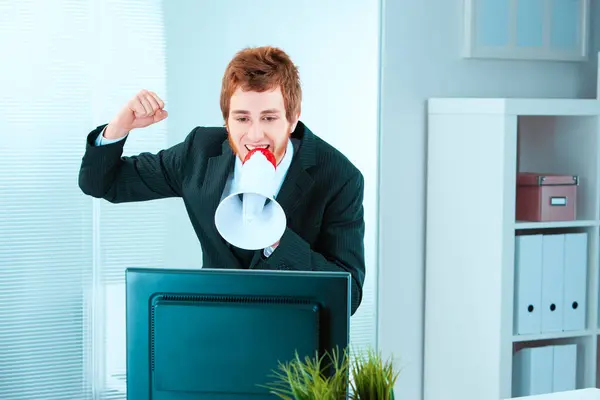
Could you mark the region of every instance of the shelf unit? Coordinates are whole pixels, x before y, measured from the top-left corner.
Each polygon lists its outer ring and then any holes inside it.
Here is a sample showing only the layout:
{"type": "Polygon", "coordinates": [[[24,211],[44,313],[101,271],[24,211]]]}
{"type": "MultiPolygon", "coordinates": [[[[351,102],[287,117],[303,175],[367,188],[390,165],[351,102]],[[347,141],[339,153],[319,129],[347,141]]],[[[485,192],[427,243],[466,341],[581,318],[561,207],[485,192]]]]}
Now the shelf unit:
{"type": "Polygon", "coordinates": [[[577,388],[600,386],[598,359],[598,341],[600,336],[598,282],[600,207],[600,150],[599,127],[600,101],[579,99],[436,98],[428,101],[428,136],[425,315],[424,364],[424,399],[495,400],[515,397],[512,390],[513,354],[520,348],[551,344],[578,343],[577,388]],[[515,271],[515,235],[539,233],[588,232],[586,327],[582,330],[519,336],[514,333],[515,271]],[[524,222],[515,220],[516,174],[527,170],[574,174],[580,177],[577,204],[577,220],[556,222],[524,222]]]}

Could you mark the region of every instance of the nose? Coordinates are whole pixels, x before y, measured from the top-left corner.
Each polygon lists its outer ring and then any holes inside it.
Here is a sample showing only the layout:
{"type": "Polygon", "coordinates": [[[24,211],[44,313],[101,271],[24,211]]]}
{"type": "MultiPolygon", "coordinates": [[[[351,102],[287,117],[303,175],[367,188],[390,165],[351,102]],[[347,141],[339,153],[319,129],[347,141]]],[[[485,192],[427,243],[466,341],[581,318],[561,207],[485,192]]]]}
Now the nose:
{"type": "Polygon", "coordinates": [[[259,124],[252,124],[252,125],[249,130],[247,135],[250,140],[254,142],[257,142],[261,140],[264,136],[263,132],[259,124]]]}

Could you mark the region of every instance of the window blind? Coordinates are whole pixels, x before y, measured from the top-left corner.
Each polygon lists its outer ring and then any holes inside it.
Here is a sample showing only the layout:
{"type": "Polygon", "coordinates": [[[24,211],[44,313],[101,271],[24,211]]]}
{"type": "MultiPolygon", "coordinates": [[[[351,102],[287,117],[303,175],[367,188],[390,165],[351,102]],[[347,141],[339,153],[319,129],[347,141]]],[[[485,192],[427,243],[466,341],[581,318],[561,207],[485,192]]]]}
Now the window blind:
{"type": "MultiPolygon", "coordinates": [[[[142,88],[151,88],[166,97],[164,47],[160,1],[46,0],[0,0],[0,103],[0,130],[3,134],[0,144],[0,398],[4,400],[37,399],[125,399],[125,330],[124,269],[129,266],[163,266],[166,218],[165,202],[114,205],[84,196],[77,185],[77,175],[85,145],[85,136],[93,127],[107,122],[129,98],[142,88]]],[[[126,154],[158,150],[166,146],[166,120],[161,125],[133,133],[126,144],[126,154]]]]}
{"type": "Polygon", "coordinates": [[[91,387],[86,376],[90,357],[88,297],[92,274],[92,250],[90,201],[82,195],[77,185],[77,173],[81,155],[82,135],[90,124],[89,87],[82,55],[72,50],[86,48],[88,14],[85,3],[78,0],[37,1],[29,0],[0,0],[0,200],[0,400],[61,399],[88,399],[91,395],[91,387]]]}
{"type": "MultiPolygon", "coordinates": [[[[125,269],[129,267],[166,267],[165,256],[168,234],[167,225],[169,212],[166,200],[130,203],[112,204],[102,200],[93,200],[95,254],[94,258],[95,316],[93,325],[96,380],[100,400],[126,400],[125,269]]],[[[162,6],[160,0],[116,1],[95,0],[92,6],[94,18],[94,38],[98,54],[92,62],[94,88],[93,95],[94,113],[92,127],[107,123],[130,98],[143,88],[154,91],[168,104],[166,80],[165,37],[163,27],[162,6]]],[[[143,152],[155,152],[167,147],[168,119],[158,124],[131,132],[125,145],[124,155],[133,155],[143,152]]]]}

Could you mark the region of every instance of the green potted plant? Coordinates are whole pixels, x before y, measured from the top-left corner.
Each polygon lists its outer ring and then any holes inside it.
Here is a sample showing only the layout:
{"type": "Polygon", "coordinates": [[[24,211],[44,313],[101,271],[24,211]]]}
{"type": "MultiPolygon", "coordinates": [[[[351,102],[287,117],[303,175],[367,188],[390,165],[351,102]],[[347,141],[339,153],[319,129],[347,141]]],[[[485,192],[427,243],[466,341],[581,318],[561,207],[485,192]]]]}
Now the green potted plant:
{"type": "Polygon", "coordinates": [[[342,356],[337,348],[331,353],[326,353],[321,356],[307,357],[301,359],[297,353],[291,361],[279,364],[279,368],[274,372],[275,382],[266,386],[271,392],[281,399],[286,400],[337,400],[346,398],[349,386],[348,378],[349,366],[346,351],[342,356]],[[330,369],[330,374],[323,373],[326,369],[330,369]]]}
{"type": "Polygon", "coordinates": [[[327,353],[319,357],[306,357],[302,359],[296,354],[295,358],[289,362],[280,364],[278,370],[274,372],[275,382],[266,386],[275,395],[284,400],[340,400],[344,399],[357,400],[394,400],[394,394],[393,389],[399,373],[395,371],[391,359],[384,362],[380,354],[372,349],[368,349],[364,352],[355,353],[351,360],[346,349],[342,354],[336,349],[331,354],[327,353]],[[325,368],[330,368],[330,374],[324,374],[325,368]]]}
{"type": "Polygon", "coordinates": [[[379,400],[394,400],[394,387],[399,374],[394,368],[391,358],[385,361],[382,358],[381,354],[370,348],[365,352],[355,354],[351,363],[350,372],[352,377],[351,384],[351,392],[350,399],[357,400],[364,400],[368,399],[379,400]]]}

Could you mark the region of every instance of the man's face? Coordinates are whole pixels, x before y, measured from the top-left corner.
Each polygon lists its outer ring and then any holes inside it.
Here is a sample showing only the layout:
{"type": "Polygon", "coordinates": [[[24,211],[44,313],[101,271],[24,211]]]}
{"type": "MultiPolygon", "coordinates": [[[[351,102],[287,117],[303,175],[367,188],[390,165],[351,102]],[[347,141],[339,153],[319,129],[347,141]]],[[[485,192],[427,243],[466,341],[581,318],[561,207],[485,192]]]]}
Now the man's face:
{"type": "Polygon", "coordinates": [[[230,109],[227,124],[229,136],[229,141],[233,149],[243,161],[249,151],[257,147],[268,148],[274,155],[278,165],[285,154],[288,139],[296,124],[297,118],[293,119],[295,123],[291,124],[287,121],[284,105],[284,100],[279,86],[276,90],[261,92],[243,91],[239,88],[235,91],[230,100],[230,109]]]}

